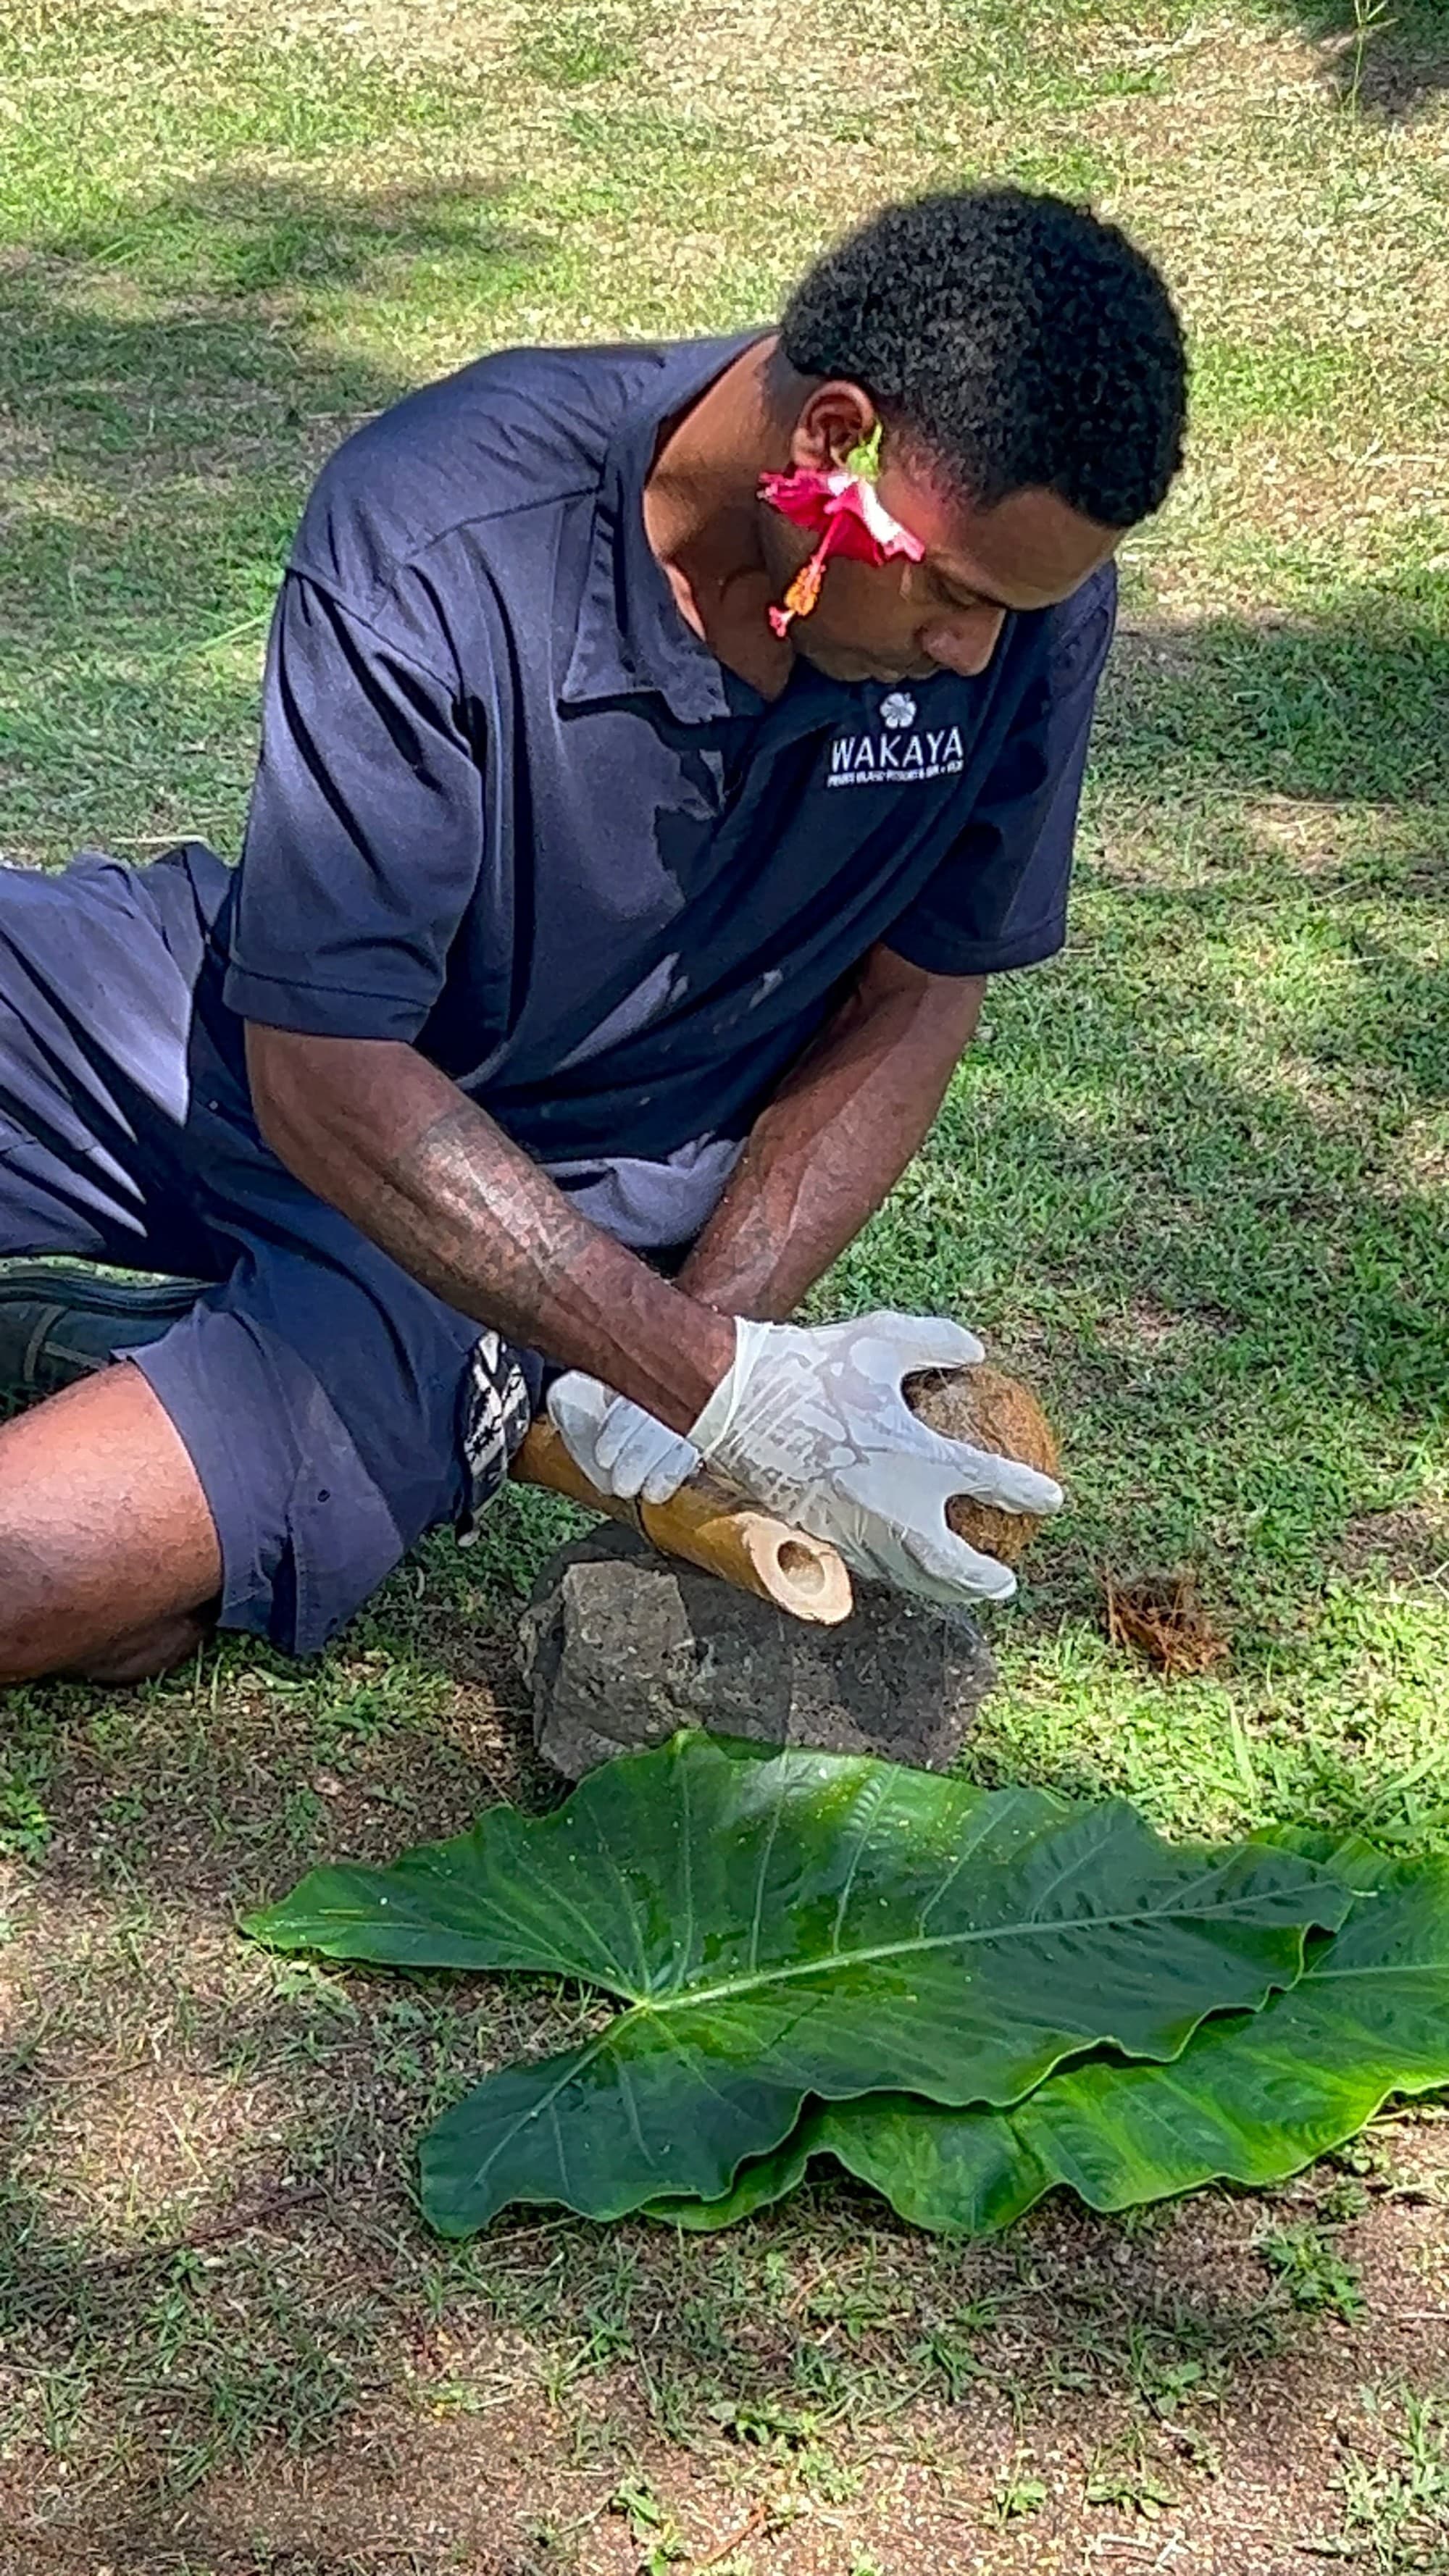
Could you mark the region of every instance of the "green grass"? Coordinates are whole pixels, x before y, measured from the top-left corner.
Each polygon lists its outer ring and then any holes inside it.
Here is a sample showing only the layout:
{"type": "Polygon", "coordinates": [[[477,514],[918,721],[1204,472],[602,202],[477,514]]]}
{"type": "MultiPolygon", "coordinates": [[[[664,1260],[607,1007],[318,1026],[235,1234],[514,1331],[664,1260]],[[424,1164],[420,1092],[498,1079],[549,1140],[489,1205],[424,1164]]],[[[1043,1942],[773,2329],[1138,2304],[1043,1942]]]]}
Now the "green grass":
{"type": "MultiPolygon", "coordinates": [[[[1163,257],[1188,312],[1196,382],[1191,468],[1165,514],[1124,549],[1125,631],[1096,738],[1069,955],[1000,987],[926,1155],[820,1296],[822,1314],[878,1299],[958,1311],[1043,1389],[1065,1433],[1072,1508],[993,1634],[1004,1678],[966,1755],[975,1776],[1128,1791],[1168,1828],[1226,1831],[1289,1818],[1449,1849],[1449,1281],[1445,837],[1449,827],[1448,42],[1442,9],[1402,1],[1356,36],[1353,2],[892,0],[871,14],[643,5],[475,10],[456,0],[218,0],[0,4],[0,851],[51,866],[88,838],[136,855],[185,830],[238,846],[269,598],[310,475],[338,437],[411,384],[510,339],[721,330],[762,317],[816,244],[884,196],[985,171],[1094,194],[1163,257]],[[1103,1635],[1100,1581],[1191,1566],[1230,1651],[1211,1677],[1166,1683],[1103,1635]]],[[[998,2248],[924,2247],[845,2185],[710,2244],[523,2213],[474,2247],[430,2243],[411,2210],[406,2142],[484,2064],[566,2040],[585,2008],[573,1994],[339,1974],[246,1951],[234,1917],[324,1854],[388,1854],[507,1793],[541,1797],[510,1643],[521,1597],[570,1515],[529,1495],[501,1507],[471,1553],[430,1544],[315,1667],[230,1644],[147,1691],[12,1693],[0,1745],[0,1992],[6,2133],[0,2261],[0,2557],[65,2576],[372,2575],[501,2563],[508,2576],[698,2562],[777,2576],[1086,2564],[1099,2539],[1181,2532],[1183,2562],[1277,2569],[1311,2542],[1385,2570],[1432,2569],[1442,2520],[1446,2129],[1431,2113],[1379,2131],[1350,2190],[1331,2168],[1262,2206],[1221,2198],[1111,2226],[1048,2208],[998,2248]]]]}
{"type": "Polygon", "coordinates": [[[1342,2513],[1339,2529],[1326,2540],[1324,2554],[1355,2559],[1383,2576],[1439,2576],[1449,2567],[1449,2542],[1444,2537],[1449,2515],[1449,2428],[1442,2408],[1409,2391],[1366,2391],[1365,2430],[1370,2448],[1348,2450],[1341,2472],[1342,2513]]]}

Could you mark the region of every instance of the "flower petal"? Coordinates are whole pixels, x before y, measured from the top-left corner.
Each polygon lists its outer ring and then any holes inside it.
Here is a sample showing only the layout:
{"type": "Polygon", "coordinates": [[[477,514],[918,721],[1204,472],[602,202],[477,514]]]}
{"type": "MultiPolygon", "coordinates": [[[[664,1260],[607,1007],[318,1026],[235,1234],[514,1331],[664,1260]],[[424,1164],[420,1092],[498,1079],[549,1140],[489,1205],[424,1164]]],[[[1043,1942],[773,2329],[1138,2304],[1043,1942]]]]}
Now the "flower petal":
{"type": "Polygon", "coordinates": [[[883,559],[901,554],[913,561],[921,561],[925,551],[923,543],[908,530],[885,509],[872,483],[855,478],[853,505],[881,550],[883,559]]]}
{"type": "Polygon", "coordinates": [[[759,496],[793,523],[815,532],[822,532],[827,524],[828,508],[837,478],[812,469],[803,469],[789,474],[766,474],[761,477],[758,488],[759,496]]]}
{"type": "Polygon", "coordinates": [[[883,508],[870,481],[844,470],[800,469],[788,475],[766,474],[759,479],[759,496],[794,524],[820,536],[816,552],[791,584],[781,605],[769,608],[769,621],[776,635],[784,635],[795,616],[809,616],[818,600],[826,558],[836,552],[851,559],[880,564],[899,555],[920,562],[925,551],[923,543],[883,508]]]}

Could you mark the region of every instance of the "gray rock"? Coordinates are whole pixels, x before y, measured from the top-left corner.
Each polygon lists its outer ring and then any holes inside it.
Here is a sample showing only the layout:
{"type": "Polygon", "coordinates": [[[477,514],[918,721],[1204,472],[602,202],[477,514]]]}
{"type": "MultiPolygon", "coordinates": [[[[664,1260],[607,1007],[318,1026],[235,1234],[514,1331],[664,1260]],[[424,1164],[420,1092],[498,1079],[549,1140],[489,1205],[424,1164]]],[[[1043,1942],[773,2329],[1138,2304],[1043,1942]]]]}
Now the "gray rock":
{"type": "Polygon", "coordinates": [[[974,1624],[965,1615],[940,1613],[888,1591],[857,1585],[853,1616],[835,1628],[806,1625],[716,1578],[658,1553],[628,1529],[607,1526],[563,1547],[542,1571],[524,1619],[523,1656],[539,1752],[571,1780],[618,1753],[662,1742],[683,1725],[777,1743],[879,1755],[935,1771],[947,1768],[995,1678],[994,1663],[974,1624]]]}

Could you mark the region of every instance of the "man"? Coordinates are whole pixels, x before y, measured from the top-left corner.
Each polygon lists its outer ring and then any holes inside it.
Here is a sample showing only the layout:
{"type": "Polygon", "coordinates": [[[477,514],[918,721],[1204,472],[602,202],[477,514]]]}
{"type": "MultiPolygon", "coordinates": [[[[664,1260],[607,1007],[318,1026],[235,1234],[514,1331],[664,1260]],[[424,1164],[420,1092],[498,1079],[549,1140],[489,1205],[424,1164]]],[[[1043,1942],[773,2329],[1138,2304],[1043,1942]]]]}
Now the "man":
{"type": "Polygon", "coordinates": [[[215,1622],[315,1651],[428,1526],[466,1523],[500,1482],[550,1364],[555,1420],[598,1479],[663,1493],[701,1453],[796,1521],[841,1541],[855,1566],[943,1600],[1002,1595],[1011,1578],[948,1535],[943,1502],[954,1488],[1033,1510],[1060,1500],[1044,1479],[922,1433],[899,1394],[904,1369],[980,1355],[961,1328],[892,1316],[811,1332],[780,1325],[886,1195],[923,1139],[975,1025],[985,976],[1041,960],[1061,945],[1074,816],[1123,531],[1160,505],[1180,456],[1185,376],[1180,330],[1158,275],[1118,232],[1056,199],[981,189],[886,210],[810,272],[776,331],[687,345],[506,353],[420,392],[356,434],[324,470],[301,524],[270,639],[262,748],[239,871],[192,843],[141,871],[90,853],[58,879],[0,870],[0,1252],[60,1254],[202,1282],[160,1292],[59,1270],[12,1275],[0,1306],[0,1383],[61,1390],[0,1428],[0,1681],[65,1670],[120,1682],[167,1668],[215,1622]],[[792,489],[845,499],[894,549],[804,568],[818,541],[782,504],[792,489]]]}

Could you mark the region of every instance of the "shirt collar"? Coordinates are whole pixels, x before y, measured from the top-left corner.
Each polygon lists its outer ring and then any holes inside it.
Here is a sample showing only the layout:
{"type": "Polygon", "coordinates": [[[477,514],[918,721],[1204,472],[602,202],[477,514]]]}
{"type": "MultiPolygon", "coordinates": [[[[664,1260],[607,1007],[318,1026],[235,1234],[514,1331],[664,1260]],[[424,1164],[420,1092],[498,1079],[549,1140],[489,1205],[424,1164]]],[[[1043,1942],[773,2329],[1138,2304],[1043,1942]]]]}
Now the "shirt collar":
{"type": "Polygon", "coordinates": [[[643,518],[643,493],[663,421],[695,399],[763,334],[753,332],[726,339],[688,343],[670,351],[648,398],[627,415],[609,444],[594,510],[576,638],[560,692],[565,703],[648,692],[658,693],[681,723],[704,723],[732,712],[723,665],[682,619],[666,575],[649,546],[643,518]]]}

